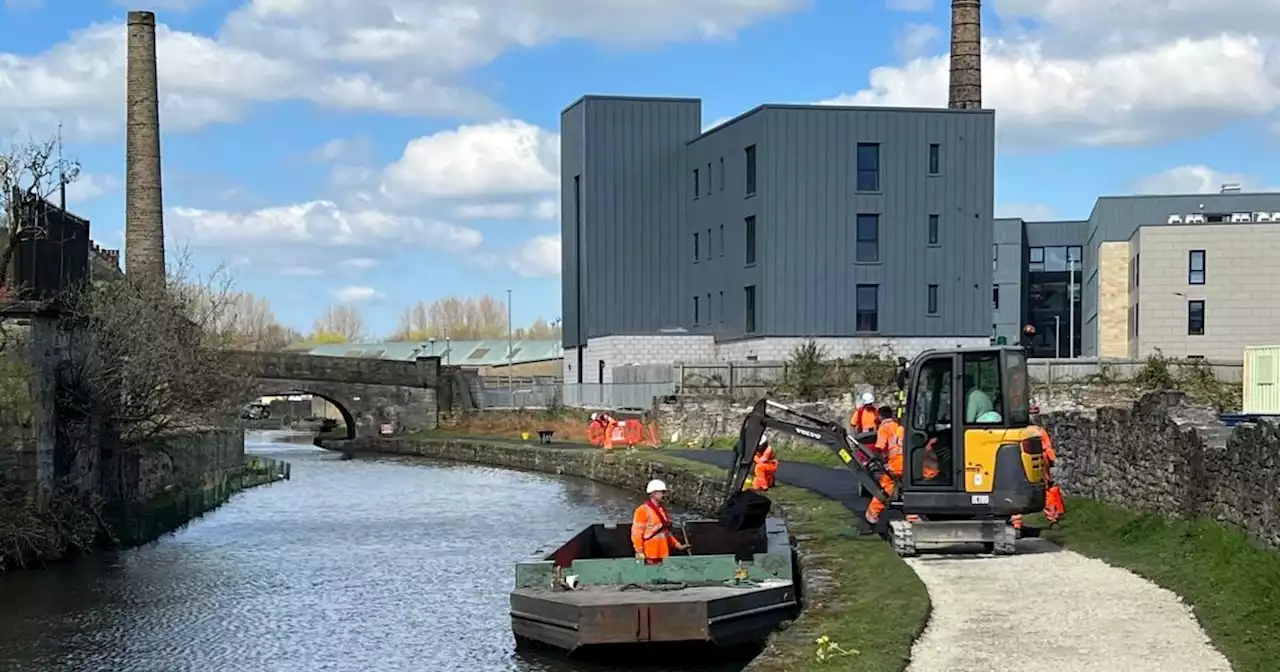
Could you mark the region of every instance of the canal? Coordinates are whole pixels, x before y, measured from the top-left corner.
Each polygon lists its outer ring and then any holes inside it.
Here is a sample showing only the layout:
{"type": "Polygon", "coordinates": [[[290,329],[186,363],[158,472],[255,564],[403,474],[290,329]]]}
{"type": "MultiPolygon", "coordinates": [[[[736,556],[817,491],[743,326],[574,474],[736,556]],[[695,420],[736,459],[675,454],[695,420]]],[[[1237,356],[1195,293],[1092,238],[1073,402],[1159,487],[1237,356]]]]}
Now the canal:
{"type": "MultiPolygon", "coordinates": [[[[100,554],[46,569],[0,574],[0,670],[53,672],[127,670],[137,672],[287,671],[418,672],[478,671],[575,672],[620,668],[609,663],[569,661],[548,653],[516,651],[510,631],[507,600],[515,562],[544,555],[587,524],[604,519],[626,520],[636,503],[635,496],[585,481],[487,468],[392,458],[341,460],[338,455],[303,444],[273,443],[280,435],[250,434],[248,451],[292,462],[292,480],[239,494],[220,509],[147,547],[100,554]]],[[[655,672],[681,669],[667,665],[625,667],[655,672]]],[[[739,662],[697,670],[741,670],[739,662]]]]}

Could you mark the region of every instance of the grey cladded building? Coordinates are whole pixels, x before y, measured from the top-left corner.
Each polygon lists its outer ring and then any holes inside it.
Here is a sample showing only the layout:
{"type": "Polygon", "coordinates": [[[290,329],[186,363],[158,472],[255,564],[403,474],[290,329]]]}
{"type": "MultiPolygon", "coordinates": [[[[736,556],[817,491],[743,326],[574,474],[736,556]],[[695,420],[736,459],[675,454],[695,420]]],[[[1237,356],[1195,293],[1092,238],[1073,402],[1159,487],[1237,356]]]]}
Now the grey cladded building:
{"type": "Polygon", "coordinates": [[[634,363],[787,358],[796,344],[814,337],[836,354],[878,350],[887,345],[903,355],[930,347],[989,343],[991,333],[988,304],[993,275],[994,115],[990,110],[859,108],[820,106],[762,105],[704,132],[700,100],[587,96],[567,107],[561,117],[563,313],[566,382],[610,382],[612,367],[634,363]]]}
{"type": "Polygon", "coordinates": [[[1274,300],[1274,260],[1280,251],[1280,193],[1242,193],[1232,187],[1216,194],[1114,196],[1098,198],[1087,220],[1031,223],[1016,218],[995,221],[993,309],[993,334],[1015,343],[1021,324],[1033,323],[1039,331],[1033,354],[1040,357],[1069,356],[1073,341],[1076,355],[1140,359],[1159,350],[1168,356],[1239,360],[1246,345],[1276,345],[1280,340],[1280,304],[1274,300]]]}

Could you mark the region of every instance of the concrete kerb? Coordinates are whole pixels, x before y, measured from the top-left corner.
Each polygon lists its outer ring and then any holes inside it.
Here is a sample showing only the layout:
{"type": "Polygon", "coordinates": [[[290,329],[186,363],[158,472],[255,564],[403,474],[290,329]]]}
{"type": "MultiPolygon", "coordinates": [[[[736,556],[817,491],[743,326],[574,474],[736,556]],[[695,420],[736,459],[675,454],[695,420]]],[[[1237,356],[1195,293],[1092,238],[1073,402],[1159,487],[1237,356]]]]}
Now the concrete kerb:
{"type": "MultiPolygon", "coordinates": [[[[676,506],[709,516],[714,514],[723,500],[724,478],[697,473],[692,469],[650,458],[647,452],[607,452],[589,449],[559,449],[486,442],[475,439],[391,439],[360,438],[342,443],[342,450],[357,453],[404,455],[579,477],[622,489],[642,493],[644,485],[652,478],[664,479],[670,488],[669,499],[676,506]]],[[[829,576],[832,572],[817,554],[808,551],[801,539],[796,545],[801,572],[802,611],[795,624],[801,626],[806,618],[807,605],[824,602],[831,589],[831,582],[821,580],[821,576],[829,576]]],[[[769,660],[769,656],[780,648],[810,649],[815,645],[802,633],[807,628],[786,628],[772,634],[764,651],[745,670],[750,671],[769,660]]],[[[786,518],[786,509],[775,501],[774,514],[786,518]]]]}

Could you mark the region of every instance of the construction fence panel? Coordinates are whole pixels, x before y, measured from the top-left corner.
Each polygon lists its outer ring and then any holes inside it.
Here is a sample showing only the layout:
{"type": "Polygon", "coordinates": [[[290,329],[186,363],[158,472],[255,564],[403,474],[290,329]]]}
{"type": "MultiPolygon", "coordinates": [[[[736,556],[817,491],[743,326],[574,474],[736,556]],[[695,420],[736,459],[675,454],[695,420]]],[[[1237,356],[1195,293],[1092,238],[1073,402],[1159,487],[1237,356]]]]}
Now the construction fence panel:
{"type": "Polygon", "coordinates": [[[676,392],[674,382],[624,383],[572,383],[563,385],[563,404],[570,407],[608,409],[648,409],[652,407],[656,398],[670,396],[676,392]]]}

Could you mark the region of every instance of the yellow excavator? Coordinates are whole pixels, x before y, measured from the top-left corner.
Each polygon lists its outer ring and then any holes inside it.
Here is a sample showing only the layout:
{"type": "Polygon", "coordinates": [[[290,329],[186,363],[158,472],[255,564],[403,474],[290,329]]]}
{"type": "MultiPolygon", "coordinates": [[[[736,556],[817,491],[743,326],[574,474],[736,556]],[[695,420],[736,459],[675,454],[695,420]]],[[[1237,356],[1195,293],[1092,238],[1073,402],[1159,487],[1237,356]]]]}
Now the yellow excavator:
{"type": "Polygon", "coordinates": [[[744,419],[729,476],[726,500],[719,516],[723,525],[740,530],[762,525],[771,503],[762,493],[742,490],[752,470],[754,449],[769,429],[824,445],[836,454],[865,492],[887,504],[878,533],[889,539],[899,556],[917,556],[920,546],[947,546],[974,543],[997,555],[1014,555],[1019,532],[1009,520],[1016,514],[1030,514],[1044,509],[1046,485],[1042,473],[1043,448],[1038,433],[1031,428],[1029,379],[1025,352],[1013,346],[923,351],[906,368],[904,418],[904,469],[900,477],[889,472],[882,456],[870,449],[873,439],[854,437],[842,423],[816,418],[769,399],[759,400],[744,419]],[[925,456],[930,453],[937,459],[937,473],[925,478],[925,456]],[[896,483],[892,497],[880,485],[881,475],[887,475],[896,483]]]}

